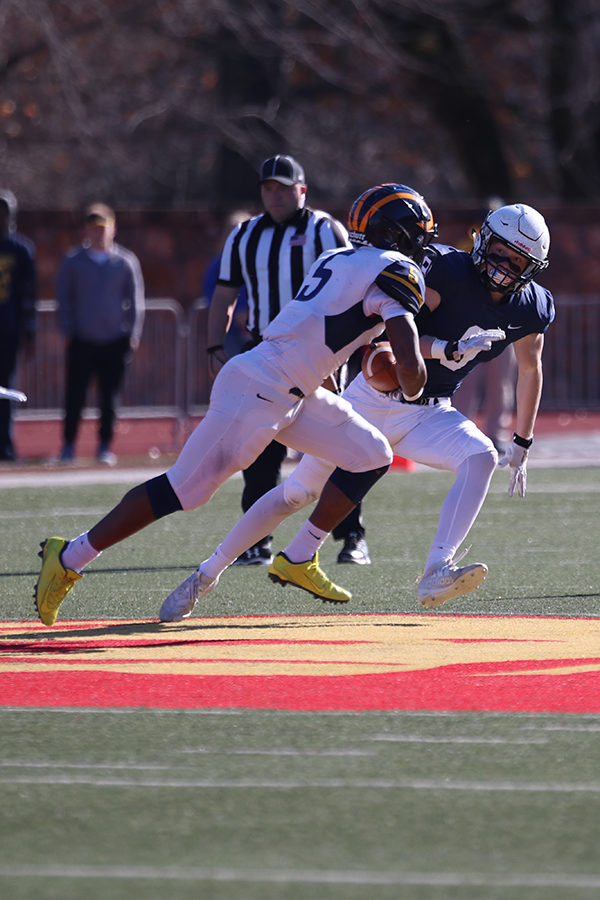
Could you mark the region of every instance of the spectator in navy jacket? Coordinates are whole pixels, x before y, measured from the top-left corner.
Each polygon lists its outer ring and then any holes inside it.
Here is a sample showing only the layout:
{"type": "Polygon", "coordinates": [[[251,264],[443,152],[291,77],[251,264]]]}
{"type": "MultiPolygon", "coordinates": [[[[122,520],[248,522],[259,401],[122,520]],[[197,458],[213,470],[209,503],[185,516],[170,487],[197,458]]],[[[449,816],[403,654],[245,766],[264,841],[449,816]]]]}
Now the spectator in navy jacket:
{"type": "MultiPolygon", "coordinates": [[[[35,303],[37,295],[37,283],[35,257],[36,253],[34,243],[16,232],[17,199],[11,190],[0,190],[0,387],[10,388],[16,368],[19,349],[23,348],[28,355],[33,352],[35,333],[35,303]]],[[[12,432],[11,400],[0,400],[0,461],[14,461],[15,455],[12,432]]]]}

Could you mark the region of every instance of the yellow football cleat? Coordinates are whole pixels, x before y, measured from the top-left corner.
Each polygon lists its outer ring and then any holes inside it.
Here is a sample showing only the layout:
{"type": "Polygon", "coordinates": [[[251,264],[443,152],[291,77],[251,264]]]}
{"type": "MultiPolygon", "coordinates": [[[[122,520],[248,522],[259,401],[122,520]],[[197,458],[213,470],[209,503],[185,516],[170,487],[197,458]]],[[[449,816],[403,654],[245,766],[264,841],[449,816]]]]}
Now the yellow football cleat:
{"type": "Polygon", "coordinates": [[[312,560],[296,564],[292,563],[283,552],[279,552],[276,556],[268,571],[268,575],[271,580],[284,586],[292,584],[327,602],[338,603],[348,602],[351,598],[351,593],[335,585],[318,565],[318,552],[312,560]]]}
{"type": "Polygon", "coordinates": [[[65,539],[60,537],[52,537],[41,543],[41,551],[38,555],[42,558],[42,566],[39,578],[36,584],[34,595],[36,610],[42,622],[47,626],[51,626],[55,623],[61,602],[72,589],[75,582],[84,576],[69,569],[65,569],[61,561],[60,555],[69,542],[65,539]]]}

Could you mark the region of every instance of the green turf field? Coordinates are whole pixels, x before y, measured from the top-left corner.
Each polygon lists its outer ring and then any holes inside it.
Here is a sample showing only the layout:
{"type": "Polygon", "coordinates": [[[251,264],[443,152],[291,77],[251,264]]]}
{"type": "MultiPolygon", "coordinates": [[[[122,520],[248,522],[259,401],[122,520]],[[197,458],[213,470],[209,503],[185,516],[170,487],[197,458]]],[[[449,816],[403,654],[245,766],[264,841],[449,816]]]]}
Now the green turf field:
{"type": "MultiPolygon", "coordinates": [[[[530,471],[527,498],[507,498],[507,474],[496,472],[489,495],[466,543],[473,546],[465,562],[484,561],[491,571],[482,588],[460,601],[460,611],[470,614],[600,616],[600,570],[597,563],[600,540],[600,468],[565,470],[541,469],[530,471]]],[[[223,487],[206,508],[168,517],[106,552],[92,565],[63,610],[68,618],[155,616],[165,596],[209,554],[239,517],[240,481],[233,480],[223,487]]],[[[435,530],[440,506],[453,478],[446,472],[390,473],[370,492],[365,503],[365,520],[374,566],[336,566],[335,561],[339,546],[328,540],[319,556],[325,569],[354,595],[348,612],[415,612],[416,579],[420,574],[435,530]]],[[[52,534],[73,537],[90,527],[119,500],[127,488],[121,485],[91,485],[68,488],[0,489],[0,537],[4,548],[2,572],[2,619],[36,618],[30,598],[38,572],[39,541],[52,534]]],[[[209,601],[211,614],[226,615],[332,611],[301,592],[270,584],[263,569],[228,569],[209,601]]],[[[286,521],[276,533],[275,548],[282,549],[303,521],[301,514],[286,521]]],[[[436,614],[457,613],[458,607],[451,603],[436,614]]]]}
{"type": "MultiPolygon", "coordinates": [[[[16,709],[0,707],[0,899],[73,900],[197,898],[204,900],[390,900],[598,898],[600,894],[600,715],[412,712],[305,713],[268,710],[16,709]]],[[[506,497],[507,475],[499,471],[470,539],[469,561],[486,561],[491,573],[479,591],[431,615],[464,614],[600,617],[600,573],[598,567],[600,469],[532,470],[526,500],[506,497]]],[[[167,518],[98,558],[62,609],[68,619],[155,617],[163,597],[209,553],[239,516],[240,481],[226,484],[206,509],[167,518]]],[[[370,494],[364,507],[373,566],[335,566],[336,546],[328,541],[320,556],[326,571],[355,594],[347,612],[416,613],[415,578],[420,574],[450,475],[390,473],[370,494]]],[[[31,590],[38,574],[38,541],[51,534],[76,535],[91,525],[123,495],[123,485],[0,489],[2,620],[34,620],[31,590]]],[[[263,569],[231,569],[207,601],[209,615],[333,612],[303,593],[270,584],[263,569]]],[[[283,547],[302,519],[297,516],[279,530],[276,547],[283,547]]]]}

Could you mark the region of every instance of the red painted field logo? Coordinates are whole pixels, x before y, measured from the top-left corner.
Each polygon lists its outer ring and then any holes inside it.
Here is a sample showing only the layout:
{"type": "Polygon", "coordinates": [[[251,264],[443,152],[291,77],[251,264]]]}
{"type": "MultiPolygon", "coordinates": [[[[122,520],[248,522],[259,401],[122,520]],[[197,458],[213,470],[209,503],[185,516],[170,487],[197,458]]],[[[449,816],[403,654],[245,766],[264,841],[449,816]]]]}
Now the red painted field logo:
{"type": "Polygon", "coordinates": [[[405,615],[337,615],[274,616],[241,618],[194,618],[178,625],[163,625],[155,621],[62,621],[51,629],[31,622],[0,623],[0,704],[6,706],[52,706],[186,708],[270,708],[300,710],[431,710],[600,712],[600,619],[485,617],[425,614],[405,615]]]}

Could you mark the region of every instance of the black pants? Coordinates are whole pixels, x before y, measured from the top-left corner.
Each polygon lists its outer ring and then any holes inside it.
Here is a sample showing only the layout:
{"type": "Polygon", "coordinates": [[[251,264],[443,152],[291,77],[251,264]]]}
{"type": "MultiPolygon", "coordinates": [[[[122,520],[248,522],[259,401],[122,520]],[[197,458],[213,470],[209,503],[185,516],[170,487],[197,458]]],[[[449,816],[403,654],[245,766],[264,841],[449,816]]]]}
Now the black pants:
{"type": "MultiPolygon", "coordinates": [[[[17,359],[17,336],[0,335],[0,387],[10,388],[12,380],[15,371],[17,359]]],[[[6,400],[0,400],[0,460],[11,460],[15,458],[12,436],[12,401],[6,400]]]]}
{"type": "Polygon", "coordinates": [[[100,345],[74,338],[69,343],[67,348],[65,416],[64,423],[64,443],[72,445],[75,441],[90,382],[95,375],[97,379],[100,409],[99,444],[109,446],[112,441],[116,416],[115,407],[116,399],[124,378],[130,348],[129,337],[125,336],[116,341],[100,345]]]}
{"type": "Polygon", "coordinates": [[[281,470],[282,464],[287,454],[287,447],[273,440],[258,457],[250,467],[243,471],[245,485],[242,496],[242,508],[245,512],[261,497],[281,482],[281,470]]]}

